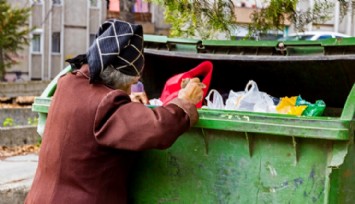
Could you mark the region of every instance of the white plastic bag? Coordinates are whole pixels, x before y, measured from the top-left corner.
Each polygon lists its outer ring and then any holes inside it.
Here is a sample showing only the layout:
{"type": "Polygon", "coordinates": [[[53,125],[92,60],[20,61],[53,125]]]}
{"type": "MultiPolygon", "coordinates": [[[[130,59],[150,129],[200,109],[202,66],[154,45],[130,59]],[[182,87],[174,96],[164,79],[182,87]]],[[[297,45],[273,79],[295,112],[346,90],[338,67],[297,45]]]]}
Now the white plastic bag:
{"type": "Polygon", "coordinates": [[[226,108],[224,106],[223,98],[220,93],[216,90],[215,89],[211,89],[207,96],[205,98],[207,102],[207,106],[202,107],[204,108],[215,109],[222,109],[226,108]],[[213,96],[211,101],[211,95],[213,96]]]}
{"type": "Polygon", "coordinates": [[[230,90],[228,97],[226,101],[225,109],[228,110],[238,110],[238,105],[240,100],[244,94],[244,91],[235,92],[232,90],[230,90]]]}
{"type": "Polygon", "coordinates": [[[249,111],[256,112],[263,112],[276,113],[275,105],[274,104],[272,98],[268,94],[264,92],[260,92],[257,85],[255,81],[251,80],[250,80],[246,86],[244,91],[239,92],[235,92],[231,91],[228,98],[226,102],[226,109],[231,110],[249,111]]]}
{"type": "Polygon", "coordinates": [[[150,99],[149,102],[150,105],[157,106],[162,106],[163,104],[161,100],[160,102],[160,99],[153,98],[155,99],[150,99]]]}

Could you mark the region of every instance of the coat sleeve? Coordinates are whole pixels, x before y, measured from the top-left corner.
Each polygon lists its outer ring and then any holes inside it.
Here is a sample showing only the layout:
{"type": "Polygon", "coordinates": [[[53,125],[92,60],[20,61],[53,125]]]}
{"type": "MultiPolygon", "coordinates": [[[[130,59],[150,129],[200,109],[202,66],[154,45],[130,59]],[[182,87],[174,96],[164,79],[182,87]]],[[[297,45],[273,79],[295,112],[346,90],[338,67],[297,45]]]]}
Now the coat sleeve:
{"type": "Polygon", "coordinates": [[[103,98],[98,107],[96,112],[94,124],[94,134],[96,139],[99,144],[119,149],[131,150],[136,151],[151,149],[165,149],[171,146],[179,136],[190,128],[191,124],[190,122],[191,112],[197,115],[197,110],[193,104],[184,104],[176,101],[167,105],[154,108],[150,108],[140,103],[132,102],[131,101],[128,95],[121,91],[117,90],[111,92],[103,98]]]}

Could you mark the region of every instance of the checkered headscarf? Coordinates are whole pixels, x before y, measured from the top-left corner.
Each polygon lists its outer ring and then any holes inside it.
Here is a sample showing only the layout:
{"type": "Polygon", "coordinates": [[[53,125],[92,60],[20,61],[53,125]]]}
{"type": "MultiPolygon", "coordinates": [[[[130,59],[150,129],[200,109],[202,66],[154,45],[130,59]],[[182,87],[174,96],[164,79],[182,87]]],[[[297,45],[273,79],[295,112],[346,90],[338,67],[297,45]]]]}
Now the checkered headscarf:
{"type": "Polygon", "coordinates": [[[143,30],[141,25],[136,25],[126,22],[113,19],[104,22],[99,29],[95,40],[89,49],[87,55],[87,59],[90,71],[90,82],[96,81],[103,70],[109,66],[111,66],[123,73],[132,76],[140,76],[144,66],[143,45],[143,30]]]}

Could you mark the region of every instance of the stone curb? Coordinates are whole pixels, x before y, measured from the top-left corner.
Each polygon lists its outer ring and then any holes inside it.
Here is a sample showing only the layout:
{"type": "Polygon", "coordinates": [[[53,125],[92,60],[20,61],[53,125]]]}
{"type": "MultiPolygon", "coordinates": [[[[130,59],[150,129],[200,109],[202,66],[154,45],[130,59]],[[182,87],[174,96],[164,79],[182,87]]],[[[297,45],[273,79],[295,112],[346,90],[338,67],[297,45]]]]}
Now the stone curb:
{"type": "Polygon", "coordinates": [[[20,186],[15,188],[11,188],[1,189],[0,192],[0,204],[23,204],[27,194],[30,188],[30,184],[28,185],[20,186]]]}
{"type": "Polygon", "coordinates": [[[7,146],[13,146],[29,144],[35,144],[39,142],[41,138],[37,132],[37,126],[27,125],[26,126],[8,127],[0,127],[0,145],[7,146]]]}
{"type": "Polygon", "coordinates": [[[8,97],[27,96],[39,96],[48,85],[50,81],[26,81],[22,82],[11,83],[5,82],[0,82],[0,97],[8,97]]]}

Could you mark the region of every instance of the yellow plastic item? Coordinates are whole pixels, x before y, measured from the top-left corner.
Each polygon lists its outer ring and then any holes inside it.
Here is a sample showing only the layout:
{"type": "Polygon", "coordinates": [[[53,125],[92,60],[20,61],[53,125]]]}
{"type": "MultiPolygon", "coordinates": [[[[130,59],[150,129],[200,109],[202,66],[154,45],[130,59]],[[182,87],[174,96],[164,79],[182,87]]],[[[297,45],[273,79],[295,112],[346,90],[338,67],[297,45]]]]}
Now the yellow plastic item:
{"type": "Polygon", "coordinates": [[[276,107],[277,112],[280,113],[294,115],[301,116],[303,112],[307,107],[308,106],[304,105],[296,106],[297,95],[293,97],[282,97],[279,103],[276,107]]]}

